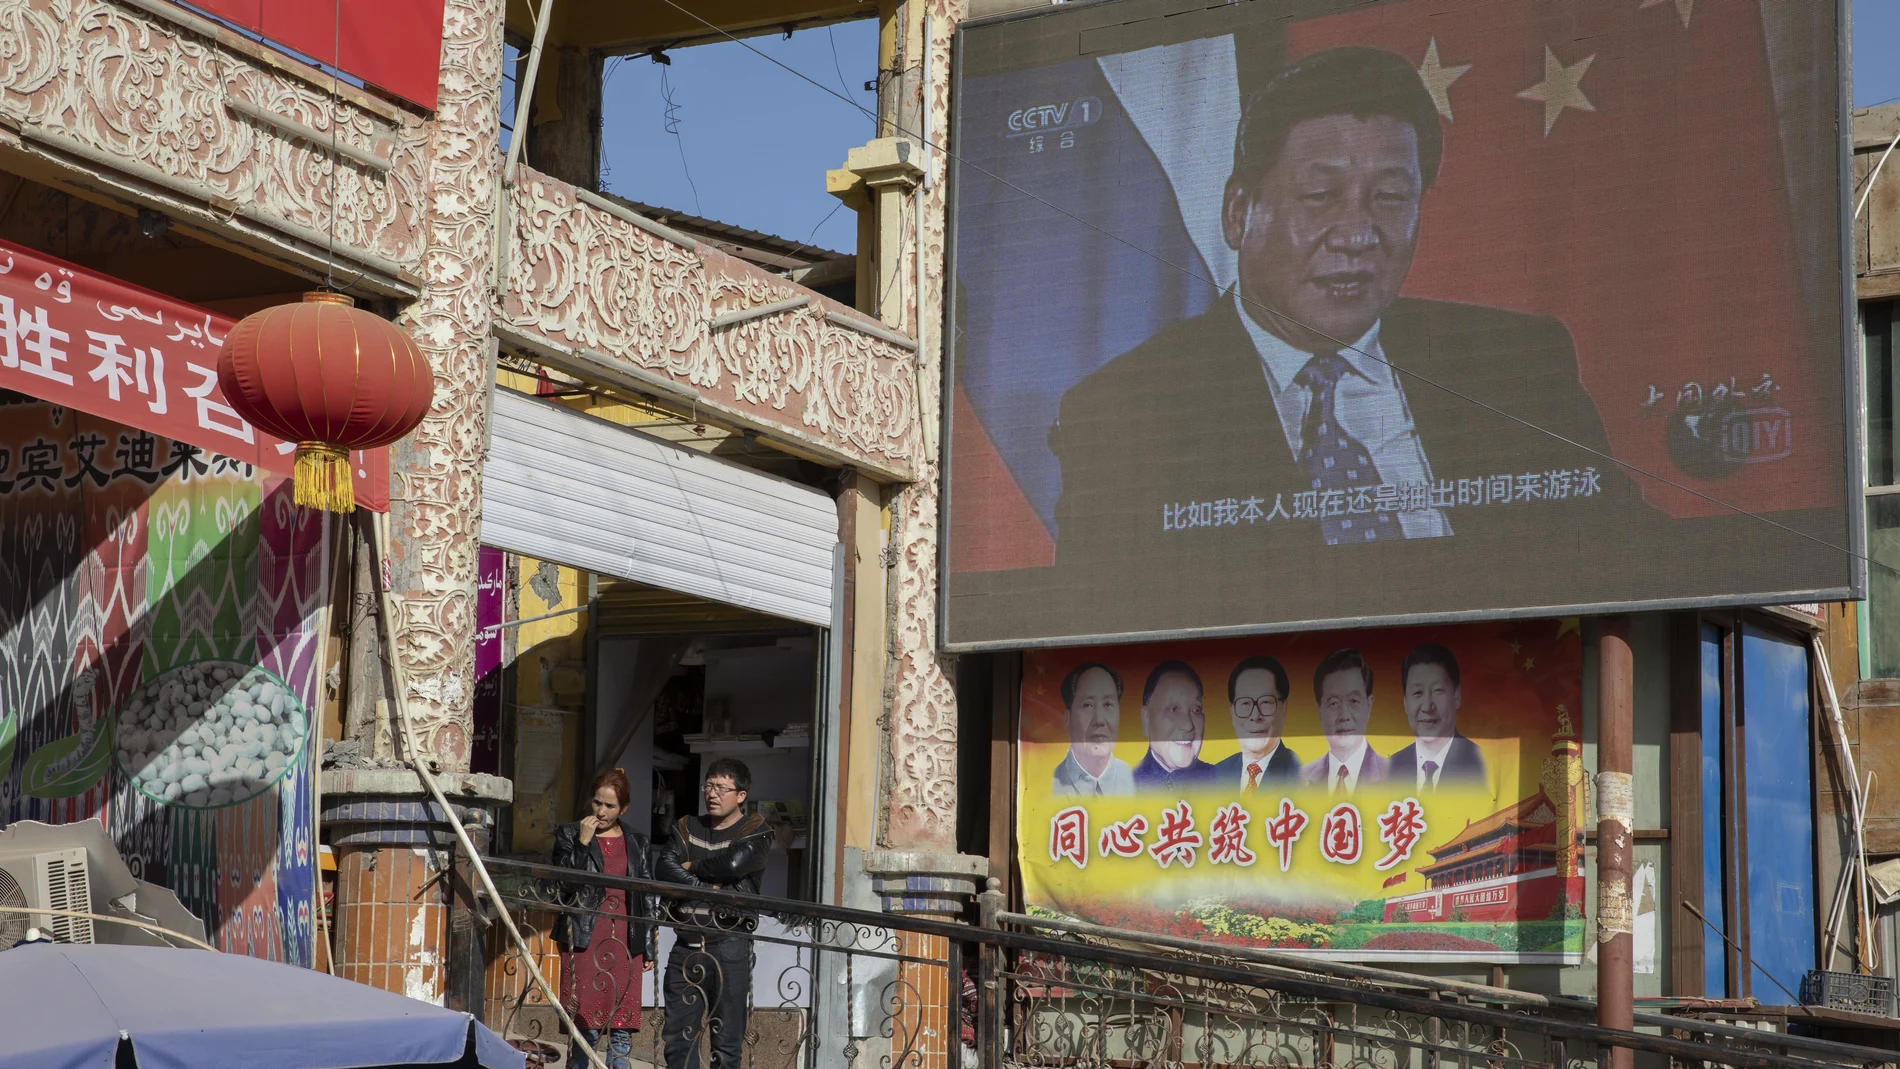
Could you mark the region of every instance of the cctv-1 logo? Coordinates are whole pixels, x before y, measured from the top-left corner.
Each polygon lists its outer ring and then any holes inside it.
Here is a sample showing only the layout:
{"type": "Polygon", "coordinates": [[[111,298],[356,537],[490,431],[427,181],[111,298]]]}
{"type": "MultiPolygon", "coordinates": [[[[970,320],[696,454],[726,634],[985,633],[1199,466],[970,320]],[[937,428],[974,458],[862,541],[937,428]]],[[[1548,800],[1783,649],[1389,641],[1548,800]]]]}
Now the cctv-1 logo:
{"type": "Polygon", "coordinates": [[[1092,124],[1100,118],[1103,108],[1099,97],[1089,96],[1066,102],[1037,104],[1015,110],[1008,115],[1006,123],[1011,138],[1092,124]]]}

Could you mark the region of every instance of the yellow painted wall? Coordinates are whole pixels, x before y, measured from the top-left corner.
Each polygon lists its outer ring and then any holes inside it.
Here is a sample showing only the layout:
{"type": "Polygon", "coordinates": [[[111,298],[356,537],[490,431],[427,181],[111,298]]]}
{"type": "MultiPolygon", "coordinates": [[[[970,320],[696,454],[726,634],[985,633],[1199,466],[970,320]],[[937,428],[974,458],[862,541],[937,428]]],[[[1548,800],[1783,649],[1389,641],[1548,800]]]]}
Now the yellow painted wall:
{"type": "MultiPolygon", "coordinates": [[[[550,851],[554,827],[577,818],[576,768],[582,740],[582,721],[586,697],[586,613],[580,612],[519,626],[515,671],[515,800],[513,806],[513,849],[518,853],[550,851]],[[544,790],[532,791],[534,766],[555,759],[553,732],[559,731],[559,755],[552,779],[544,790]]],[[[544,562],[526,557],[513,557],[520,597],[515,619],[525,619],[586,604],[588,575],[571,568],[552,565],[554,599],[543,597],[537,586],[547,589],[549,584],[536,578],[543,573],[544,562]]]]}
{"type": "Polygon", "coordinates": [[[855,555],[856,572],[853,644],[850,733],[843,741],[849,749],[848,780],[845,784],[844,837],[846,845],[869,851],[877,846],[880,775],[885,755],[880,720],[886,709],[883,695],[887,665],[883,626],[887,616],[887,574],[881,559],[889,538],[890,512],[879,505],[878,492],[866,479],[860,483],[867,492],[857,498],[856,544],[846,548],[855,555]]]}

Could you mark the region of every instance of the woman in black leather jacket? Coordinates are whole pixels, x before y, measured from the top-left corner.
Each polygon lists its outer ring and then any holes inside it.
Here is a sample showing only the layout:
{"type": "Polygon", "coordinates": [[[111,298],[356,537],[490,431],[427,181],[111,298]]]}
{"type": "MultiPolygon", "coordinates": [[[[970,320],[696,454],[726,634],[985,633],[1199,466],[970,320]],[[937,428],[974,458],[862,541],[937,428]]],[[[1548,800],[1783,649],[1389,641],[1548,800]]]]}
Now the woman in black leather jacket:
{"type": "MultiPolygon", "coordinates": [[[[632,1031],[640,1029],[642,982],[651,935],[646,898],[623,889],[576,883],[564,888],[560,901],[594,912],[559,914],[553,935],[562,948],[561,1001],[582,1033],[576,1040],[593,1045],[602,1030],[609,1031],[609,1069],[631,1069],[632,1031]]],[[[624,770],[616,768],[597,776],[590,790],[590,815],[556,829],[552,861],[555,866],[608,875],[651,879],[649,839],[623,821],[631,791],[624,770]]]]}

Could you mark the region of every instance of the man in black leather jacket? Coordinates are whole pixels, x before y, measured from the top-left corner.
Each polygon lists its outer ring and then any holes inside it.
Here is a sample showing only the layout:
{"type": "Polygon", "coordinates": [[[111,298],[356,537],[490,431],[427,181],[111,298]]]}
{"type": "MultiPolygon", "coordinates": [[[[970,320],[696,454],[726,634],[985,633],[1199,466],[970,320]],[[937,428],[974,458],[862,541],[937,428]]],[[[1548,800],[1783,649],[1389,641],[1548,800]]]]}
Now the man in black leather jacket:
{"type": "MultiPolygon", "coordinates": [[[[663,983],[666,1005],[663,1040],[667,1069],[699,1069],[699,1039],[710,1028],[712,1069],[739,1069],[742,1060],[752,963],[749,934],[756,928],[756,917],[742,910],[674,903],[676,942],[668,957],[663,983]]],[[[757,894],[774,835],[761,815],[746,813],[744,806],[750,783],[749,769],[736,759],[722,758],[708,765],[703,786],[707,814],[684,817],[676,822],[659,853],[655,866],[657,877],[667,882],[757,894]]]]}

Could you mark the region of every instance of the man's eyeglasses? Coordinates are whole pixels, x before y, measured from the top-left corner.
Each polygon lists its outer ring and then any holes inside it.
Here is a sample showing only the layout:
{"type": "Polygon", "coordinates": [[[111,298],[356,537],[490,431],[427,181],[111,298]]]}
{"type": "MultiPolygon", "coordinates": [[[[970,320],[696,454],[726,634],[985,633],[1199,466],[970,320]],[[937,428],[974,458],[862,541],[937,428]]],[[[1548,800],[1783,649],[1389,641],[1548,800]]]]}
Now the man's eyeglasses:
{"type": "Polygon", "coordinates": [[[1262,719],[1271,717],[1277,714],[1280,708],[1280,703],[1277,699],[1269,698],[1256,699],[1243,697],[1236,700],[1234,704],[1235,711],[1244,719],[1262,719]]]}
{"type": "Polygon", "coordinates": [[[724,796],[739,793],[739,789],[733,786],[710,783],[706,783],[703,789],[705,794],[723,797],[724,796]]]}

